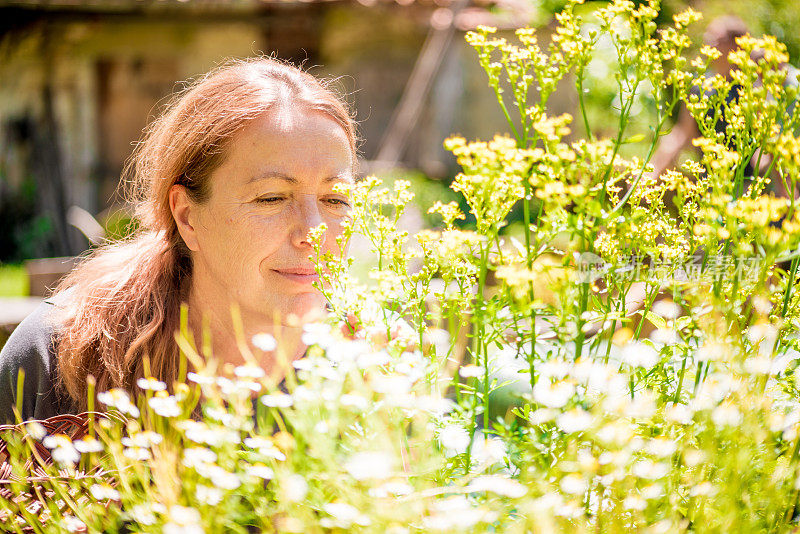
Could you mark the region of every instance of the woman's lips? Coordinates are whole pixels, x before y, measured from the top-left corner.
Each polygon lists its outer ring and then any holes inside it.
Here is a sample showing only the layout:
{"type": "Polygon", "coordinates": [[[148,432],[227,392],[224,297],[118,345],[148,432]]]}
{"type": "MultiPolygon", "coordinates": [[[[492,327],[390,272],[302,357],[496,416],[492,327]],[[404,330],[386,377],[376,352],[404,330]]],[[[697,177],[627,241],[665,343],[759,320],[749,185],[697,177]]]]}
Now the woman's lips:
{"type": "Polygon", "coordinates": [[[297,268],[290,268],[288,269],[273,269],[273,271],[287,279],[297,283],[310,285],[314,282],[319,280],[319,276],[315,269],[297,268]]]}

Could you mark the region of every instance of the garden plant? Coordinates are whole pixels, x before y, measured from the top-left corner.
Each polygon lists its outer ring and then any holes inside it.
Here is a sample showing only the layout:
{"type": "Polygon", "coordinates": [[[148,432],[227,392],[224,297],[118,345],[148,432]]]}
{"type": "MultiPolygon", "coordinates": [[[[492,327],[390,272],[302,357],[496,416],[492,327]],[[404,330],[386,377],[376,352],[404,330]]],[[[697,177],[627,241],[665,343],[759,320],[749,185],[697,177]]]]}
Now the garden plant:
{"type": "MultiPolygon", "coordinates": [[[[355,279],[352,258],[314,255],[331,311],[329,322],[305,326],[306,357],[289,363],[278,339],[264,333],[251,341],[259,350],[273,353],[281,373],[268,375],[253,363],[232,369],[218,368],[204,343],[183,332],[177,336],[189,373],[176,385],[142,379],[139,396],[118,390],[98,392],[96,407],[110,415],[91,417],[87,436],[73,441],[31,422],[24,432],[6,432],[12,474],[1,484],[23,498],[0,500],[4,530],[139,532],[574,532],[784,532],[797,530],[800,511],[800,383],[798,379],[798,276],[800,217],[793,195],[776,196],[776,183],[794,193],[800,165],[798,86],[789,76],[785,47],[772,38],[740,37],[729,77],[708,70],[718,51],[691,43],[688,29],[702,18],[690,8],[661,28],[655,23],[660,5],[618,0],[591,11],[569,1],[547,43],[532,28],[504,37],[490,27],[467,33],[511,132],[486,141],[445,140],[462,169],[451,185],[464,202],[436,203],[429,210],[442,218],[440,227],[409,235],[397,222],[415,197],[407,182],[366,178],[349,188],[353,212],[341,244],[360,234],[376,254],[367,280],[355,279]],[[702,135],[693,141],[699,155],[656,177],[648,164],[681,105],[689,109],[702,135]],[[600,137],[585,110],[599,47],[615,52],[607,70],[618,86],[612,136],[600,137]],[[55,463],[34,484],[25,465],[38,439],[50,452],[55,463]],[[578,117],[548,114],[551,96],[573,87],[578,117]],[[521,210],[522,223],[508,224],[511,210],[521,210]]],[[[239,336],[245,361],[256,359],[239,336]]]]}

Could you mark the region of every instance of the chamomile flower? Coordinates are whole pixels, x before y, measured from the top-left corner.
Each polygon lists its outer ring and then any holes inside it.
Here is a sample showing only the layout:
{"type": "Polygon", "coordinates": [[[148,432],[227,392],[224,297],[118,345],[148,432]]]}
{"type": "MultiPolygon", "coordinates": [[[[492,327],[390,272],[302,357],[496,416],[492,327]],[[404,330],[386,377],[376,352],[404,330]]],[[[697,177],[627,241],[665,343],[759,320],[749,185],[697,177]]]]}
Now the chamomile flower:
{"type": "Polygon", "coordinates": [[[591,414],[580,408],[575,408],[559,415],[556,419],[557,426],[565,433],[574,433],[584,431],[592,425],[593,419],[591,414]]]}
{"type": "Polygon", "coordinates": [[[195,496],[200,503],[207,504],[211,506],[215,506],[221,502],[225,494],[218,488],[212,487],[201,484],[196,487],[195,496]]]}
{"type": "Polygon", "coordinates": [[[99,393],[97,396],[97,400],[111,408],[115,408],[124,414],[129,415],[134,418],[138,418],[140,414],[139,409],[132,403],[129,394],[123,390],[115,388],[108,391],[99,393]]]}
{"type": "Polygon", "coordinates": [[[469,445],[470,439],[469,434],[462,426],[454,424],[449,424],[442,428],[438,434],[439,441],[444,449],[453,454],[465,453],[469,445]]]}
{"type": "Polygon", "coordinates": [[[200,447],[191,447],[183,450],[183,457],[182,464],[188,467],[195,467],[201,465],[210,464],[215,462],[217,458],[216,453],[209,449],[200,447]]]}
{"type": "Polygon", "coordinates": [[[380,480],[386,479],[392,476],[395,460],[393,456],[383,451],[377,451],[373,452],[359,452],[351,456],[344,464],[344,469],[355,479],[360,481],[373,479],[380,480]]]}
{"type": "Polygon", "coordinates": [[[522,484],[510,478],[500,475],[482,475],[472,480],[466,489],[472,492],[489,492],[506,497],[517,498],[523,497],[527,492],[527,488],[522,484]]]}
{"type": "Polygon", "coordinates": [[[245,366],[239,366],[234,369],[234,373],[237,377],[247,379],[256,379],[261,378],[265,376],[265,372],[263,368],[257,366],[251,365],[247,365],[245,366]]]}
{"type": "Polygon", "coordinates": [[[177,417],[183,412],[175,396],[163,396],[157,395],[148,399],[148,406],[158,415],[162,417],[169,418],[177,417]]]}
{"type": "Polygon", "coordinates": [[[95,484],[91,486],[90,491],[92,497],[100,501],[113,500],[119,501],[121,497],[119,491],[104,483],[102,484],[95,484]]]}
{"type": "Polygon", "coordinates": [[[89,453],[102,452],[104,449],[103,443],[100,441],[87,435],[81,439],[74,441],[73,445],[78,452],[83,453],[89,453]]]}
{"type": "Polygon", "coordinates": [[[323,510],[332,517],[329,521],[321,520],[321,525],[326,528],[337,528],[348,529],[355,524],[362,526],[368,526],[371,522],[369,518],[364,514],[360,513],[356,508],[349,504],[340,502],[335,502],[323,504],[323,510]]]}
{"type": "Polygon", "coordinates": [[[275,475],[273,469],[263,464],[253,464],[255,465],[250,465],[245,468],[245,473],[250,476],[260,478],[266,480],[274,479],[275,475]]]}
{"type": "Polygon", "coordinates": [[[243,439],[246,446],[256,450],[260,454],[279,461],[284,461],[286,458],[285,454],[278,449],[271,440],[261,437],[252,437],[243,439]]]}
{"type": "Polygon", "coordinates": [[[51,458],[58,464],[64,466],[74,466],[80,459],[80,452],[76,449],[71,440],[68,436],[61,434],[45,436],[41,444],[51,450],[51,458]]]}
{"type": "Polygon", "coordinates": [[[274,408],[288,408],[292,406],[294,402],[293,396],[287,394],[278,392],[261,396],[260,401],[263,405],[274,408]]]}
{"type": "Polygon", "coordinates": [[[275,339],[271,334],[265,333],[260,333],[253,336],[251,341],[253,345],[260,350],[266,352],[274,351],[277,347],[277,343],[275,339]]]}
{"type": "Polygon", "coordinates": [[[141,389],[148,391],[162,391],[166,389],[166,384],[152,377],[148,377],[144,378],[139,378],[137,381],[137,386],[141,389]]]}

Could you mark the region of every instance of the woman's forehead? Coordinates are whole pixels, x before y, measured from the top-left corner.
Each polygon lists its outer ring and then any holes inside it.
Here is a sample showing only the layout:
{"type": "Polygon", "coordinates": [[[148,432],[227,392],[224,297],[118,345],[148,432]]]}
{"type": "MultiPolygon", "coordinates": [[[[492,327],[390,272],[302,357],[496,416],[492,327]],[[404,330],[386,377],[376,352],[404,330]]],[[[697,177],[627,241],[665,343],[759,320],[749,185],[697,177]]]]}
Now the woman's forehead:
{"type": "Polygon", "coordinates": [[[324,113],[301,108],[270,110],[255,118],[233,137],[227,149],[227,155],[221,166],[214,173],[228,184],[248,187],[269,181],[278,181],[290,184],[313,182],[322,183],[353,180],[354,157],[348,135],[338,122],[324,113]]]}
{"type": "Polygon", "coordinates": [[[280,136],[292,135],[301,132],[317,131],[321,134],[333,135],[347,141],[348,147],[350,143],[348,134],[340,123],[332,116],[322,111],[310,107],[299,102],[297,105],[281,104],[273,106],[259,115],[245,126],[243,132],[257,133],[280,136]]]}

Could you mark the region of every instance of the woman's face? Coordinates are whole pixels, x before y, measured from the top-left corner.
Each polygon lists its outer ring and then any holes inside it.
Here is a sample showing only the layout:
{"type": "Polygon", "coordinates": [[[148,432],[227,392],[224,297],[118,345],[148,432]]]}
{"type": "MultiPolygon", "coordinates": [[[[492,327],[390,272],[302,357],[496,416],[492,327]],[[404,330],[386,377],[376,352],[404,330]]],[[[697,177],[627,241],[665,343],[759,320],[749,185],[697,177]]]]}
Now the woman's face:
{"type": "Polygon", "coordinates": [[[342,230],[341,224],[349,212],[349,200],[345,194],[334,191],[334,184],[353,182],[353,157],[347,135],[333,119],[322,113],[297,107],[271,110],[247,125],[231,142],[223,164],[212,173],[210,197],[199,205],[187,200],[170,200],[181,234],[192,252],[193,264],[192,300],[216,307],[238,304],[246,317],[256,315],[269,322],[277,319],[283,324],[291,313],[301,318],[322,310],[325,299],[311,284],[318,279],[309,256],[314,252],[307,236],[310,229],[323,223],[328,227],[323,239],[323,250],[340,254],[336,240],[342,230]]]}

